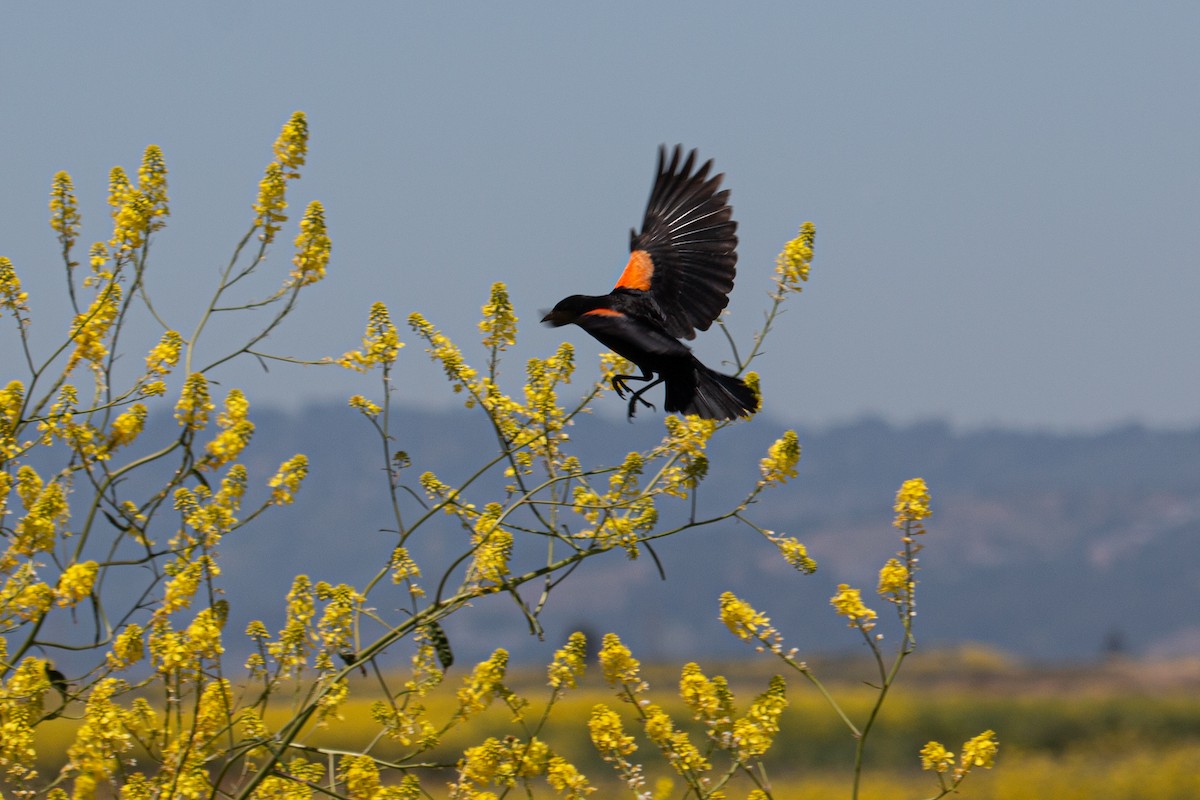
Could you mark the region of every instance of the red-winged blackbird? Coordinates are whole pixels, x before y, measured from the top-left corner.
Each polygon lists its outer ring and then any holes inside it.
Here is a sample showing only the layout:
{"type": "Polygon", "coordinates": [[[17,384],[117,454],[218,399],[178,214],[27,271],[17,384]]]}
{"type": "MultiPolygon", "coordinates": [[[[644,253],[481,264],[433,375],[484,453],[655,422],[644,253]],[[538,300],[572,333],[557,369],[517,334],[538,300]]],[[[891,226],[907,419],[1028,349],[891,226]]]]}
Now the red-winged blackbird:
{"type": "Polygon", "coordinates": [[[719,420],[750,416],[759,406],[754,392],[740,379],[715,372],[702,364],[678,338],[694,339],[696,330],[707,330],[727,304],[736,272],[736,226],[728,200],[729,190],[718,191],[724,174],[707,177],[713,162],[707,161],[693,174],[697,153],[693,149],[683,161],[682,146],[676,145],[668,163],[666,147],[660,147],[656,177],[640,233],[631,232],[631,257],[611,293],[599,296],[572,295],[559,302],[541,321],[557,327],[573,322],[638,367],[643,375],[616,375],[611,386],[623,400],[629,390],[628,416],[632,420],[638,403],[655,408],[641,396],[652,387],[665,381],[665,410],[719,420]],[[628,381],[650,382],[634,393],[628,381]]]}

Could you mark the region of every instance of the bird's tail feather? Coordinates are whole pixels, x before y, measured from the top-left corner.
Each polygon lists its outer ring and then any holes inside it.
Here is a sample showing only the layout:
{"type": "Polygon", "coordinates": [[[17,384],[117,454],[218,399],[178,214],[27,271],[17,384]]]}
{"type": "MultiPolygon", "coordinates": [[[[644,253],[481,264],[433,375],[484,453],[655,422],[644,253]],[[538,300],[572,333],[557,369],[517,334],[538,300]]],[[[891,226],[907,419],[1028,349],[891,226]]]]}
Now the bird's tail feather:
{"type": "Polygon", "coordinates": [[[759,409],[759,399],[752,389],[741,379],[713,371],[697,361],[690,373],[669,376],[666,381],[665,411],[696,415],[704,419],[725,420],[749,416],[759,409]]]}

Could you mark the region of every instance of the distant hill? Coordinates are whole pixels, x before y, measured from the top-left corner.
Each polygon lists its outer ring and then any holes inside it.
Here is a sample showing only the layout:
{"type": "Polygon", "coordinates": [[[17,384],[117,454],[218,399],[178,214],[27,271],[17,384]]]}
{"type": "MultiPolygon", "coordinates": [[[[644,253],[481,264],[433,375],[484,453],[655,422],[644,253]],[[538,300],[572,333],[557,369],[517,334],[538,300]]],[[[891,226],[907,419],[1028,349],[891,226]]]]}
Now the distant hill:
{"type": "MultiPolygon", "coordinates": [[[[730,589],[765,611],[802,653],[840,651],[861,646],[828,606],[839,581],[872,589],[878,568],[899,546],[891,522],[893,493],[906,477],[924,476],[934,497],[934,515],[923,550],[918,639],[929,646],[977,640],[1033,659],[1091,658],[1106,648],[1144,656],[1200,652],[1200,617],[1195,612],[1200,583],[1200,431],[1164,432],[1129,426],[1093,435],[989,431],[959,433],[938,422],[899,426],[869,419],[835,427],[798,431],[804,449],[799,478],[764,498],[751,512],[759,523],[800,537],[821,566],[816,576],[797,575],[753,531],[732,523],[677,536],[656,546],[668,576],[664,583],[648,557],[631,563],[618,551],[586,563],[552,598],[545,619],[547,642],[535,640],[511,602],[491,597],[456,618],[448,632],[464,660],[504,643],[519,658],[546,660],[571,629],[616,630],[642,658],[724,657],[748,652],[716,620],[718,594],[730,589]]],[[[341,405],[312,407],[294,415],[255,409],[257,431],[247,459],[260,484],[286,456],[302,451],[312,459],[312,475],[295,505],[266,515],[250,532],[223,545],[230,598],[254,596],[252,607],[234,607],[234,631],[251,615],[278,619],[290,579],[298,571],[328,581],[362,583],[392,548],[378,443],[356,413],[341,405]]],[[[394,447],[412,455],[412,477],[429,468],[450,483],[473,472],[494,442],[480,411],[402,409],[394,447]]],[[[701,512],[735,502],[756,478],[758,461],[785,426],[761,417],[722,432],[711,446],[713,468],[698,497],[701,512]]],[[[628,450],[652,445],[662,435],[661,418],[647,412],[633,424],[589,416],[571,430],[584,461],[617,460],[628,450]]],[[[416,546],[432,559],[463,531],[448,523],[416,546]]]]}

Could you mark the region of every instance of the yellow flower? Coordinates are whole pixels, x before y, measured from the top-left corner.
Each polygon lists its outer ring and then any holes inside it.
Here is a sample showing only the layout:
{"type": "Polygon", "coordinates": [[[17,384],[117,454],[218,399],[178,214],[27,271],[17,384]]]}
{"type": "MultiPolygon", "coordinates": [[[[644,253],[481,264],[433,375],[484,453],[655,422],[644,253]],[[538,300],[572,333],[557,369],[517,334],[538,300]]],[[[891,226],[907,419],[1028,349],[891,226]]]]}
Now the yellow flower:
{"type": "Polygon", "coordinates": [[[576,688],[578,678],[583,675],[586,667],[587,643],[585,635],[581,632],[574,632],[570,636],[566,645],[555,653],[554,659],[548,669],[550,685],[556,689],[565,687],[576,688]]]}
{"type": "Polygon", "coordinates": [[[755,699],[745,717],[736,721],[733,727],[733,740],[736,744],[739,759],[743,761],[763,755],[770,747],[779,729],[778,720],[788,703],[786,696],[786,683],[781,676],[776,675],[771,679],[768,690],[755,699]]]}
{"type": "Polygon", "coordinates": [[[770,625],[770,619],[764,614],[757,611],[747,602],[738,598],[730,592],[725,592],[720,597],[720,619],[733,634],[742,640],[761,639],[774,633],[774,629],[770,625]]]}
{"type": "Polygon", "coordinates": [[[307,150],[308,129],[305,115],[297,110],[283,127],[273,149],[276,158],[267,167],[259,188],[258,197],[254,205],[255,225],[261,228],[260,239],[267,244],[271,243],[281,224],[288,219],[283,212],[287,208],[286,195],[286,180],[299,178],[299,167],[304,166],[307,150]]]}
{"type": "Polygon", "coordinates": [[[955,758],[954,754],[949,752],[940,742],[930,741],[921,749],[919,754],[923,770],[929,770],[944,773],[954,764],[955,758]]]}
{"type": "Polygon", "coordinates": [[[93,588],[98,570],[98,564],[94,561],[87,561],[70,565],[60,576],[56,592],[58,605],[64,607],[72,607],[90,595],[93,588]]]}
{"type": "MultiPolygon", "coordinates": [[[[397,330],[391,321],[387,306],[381,302],[377,302],[372,305],[366,331],[362,340],[363,350],[346,352],[337,362],[341,366],[363,373],[375,364],[389,366],[395,362],[399,349],[405,346],[399,340],[397,330]]],[[[378,413],[378,406],[370,405],[377,410],[373,413],[378,413]]],[[[350,405],[355,405],[353,398],[350,405]]]]}
{"type": "Polygon", "coordinates": [[[880,571],[877,593],[881,595],[893,595],[892,601],[907,595],[910,589],[910,574],[908,568],[897,559],[893,558],[887,561],[880,571]]]}
{"type": "Polygon", "coordinates": [[[28,294],[22,288],[20,280],[10,259],[6,257],[0,257],[0,309],[6,309],[20,320],[22,312],[28,312],[27,302],[28,294]]]}
{"type": "Polygon", "coordinates": [[[458,715],[464,718],[468,718],[487,708],[493,698],[510,694],[503,682],[506,674],[508,662],[508,652],[502,649],[497,649],[490,658],[477,664],[463,686],[458,689],[457,696],[459,703],[458,715]]]}
{"type": "Polygon", "coordinates": [[[258,197],[253,208],[256,213],[255,225],[261,228],[260,239],[265,243],[270,243],[287,217],[283,212],[287,208],[286,195],[286,180],[283,168],[279,163],[273,162],[267,166],[264,176],[260,182],[258,197]]]}
{"type": "Polygon", "coordinates": [[[455,392],[461,392],[465,389],[472,389],[473,398],[467,402],[468,408],[474,404],[474,395],[484,394],[479,389],[476,380],[478,373],[466,363],[459,348],[418,313],[414,312],[408,316],[408,325],[430,345],[427,349],[433,359],[441,364],[455,392]]]}
{"type": "Polygon", "coordinates": [[[69,250],[75,242],[81,222],[71,177],[66,171],[59,171],[54,176],[49,207],[52,213],[50,223],[65,251],[69,250]]]}
{"type": "Polygon", "coordinates": [[[838,613],[849,618],[851,627],[860,627],[864,630],[868,630],[874,626],[873,620],[877,617],[877,613],[866,607],[862,601],[860,590],[851,587],[847,584],[838,584],[838,594],[829,600],[838,613]]]}
{"type": "Polygon", "coordinates": [[[139,188],[150,208],[149,231],[161,229],[165,223],[159,218],[169,216],[167,189],[167,169],[161,148],[156,145],[148,145],[144,152],[142,163],[139,169],[139,188]]]}
{"type": "Polygon", "coordinates": [[[916,534],[925,533],[921,520],[928,518],[931,514],[930,505],[930,495],[924,480],[920,478],[905,480],[898,492],[894,506],[896,515],[893,525],[897,528],[916,534]]]}
{"type": "Polygon", "coordinates": [[[121,670],[126,668],[130,665],[139,662],[144,656],[144,630],[138,624],[129,624],[115,639],[113,646],[106,659],[109,667],[115,670],[121,670]]]}
{"type": "Polygon", "coordinates": [[[760,462],[760,468],[763,484],[783,483],[797,475],[796,467],[801,456],[801,449],[796,432],[789,430],[769,448],[767,457],[760,462]]]}
{"type": "Polygon", "coordinates": [[[200,463],[200,468],[211,469],[229,462],[236,458],[248,444],[256,428],[248,418],[249,404],[241,390],[235,388],[230,391],[226,398],[224,411],[218,416],[217,423],[222,430],[206,447],[206,455],[200,463]]]}
{"type": "Polygon", "coordinates": [[[500,281],[492,284],[489,302],[483,306],[482,311],[484,318],[479,324],[479,331],[484,334],[483,345],[489,349],[502,350],[509,346],[515,345],[518,319],[514,313],[506,285],[500,281]]]}
{"type": "Polygon", "coordinates": [[[964,774],[974,767],[992,768],[994,764],[994,759],[998,751],[998,742],[995,737],[995,731],[987,730],[967,741],[963,745],[961,761],[961,770],[964,774]]]}
{"type": "Polygon", "coordinates": [[[148,414],[147,407],[141,403],[137,403],[131,406],[114,420],[108,438],[108,448],[113,449],[127,445],[133,442],[142,431],[148,414]]]}
{"type": "Polygon", "coordinates": [[[283,463],[273,478],[269,481],[268,485],[272,490],[271,505],[284,505],[291,504],[294,500],[294,496],[308,473],[308,458],[302,454],[297,454],[283,463]]]}
{"type": "Polygon", "coordinates": [[[317,201],[312,201],[308,206],[300,224],[300,232],[295,240],[296,254],[293,260],[294,267],[290,277],[299,285],[308,285],[319,281],[324,278],[331,251],[331,241],[327,232],[323,205],[317,201]]]}
{"type": "Polygon", "coordinates": [[[611,685],[623,684],[627,686],[640,684],[640,662],[632,656],[631,651],[623,644],[615,633],[607,633],[603,638],[599,659],[607,682],[611,685]]]}
{"type": "Polygon", "coordinates": [[[273,146],[273,151],[279,164],[288,171],[286,177],[293,179],[299,177],[298,169],[305,164],[307,151],[307,144],[309,133],[306,115],[300,111],[295,111],[290,117],[288,121],[282,128],[279,136],[273,146]]]}
{"type": "Polygon", "coordinates": [[[165,332],[159,342],[150,352],[145,359],[147,376],[158,377],[168,374],[178,363],[182,346],[182,338],[178,332],[171,330],[165,332]]]}
{"type": "Polygon", "coordinates": [[[86,312],[77,315],[74,321],[71,335],[76,347],[68,362],[68,370],[72,369],[81,360],[88,360],[97,368],[109,351],[103,340],[108,334],[119,312],[122,295],[120,284],[109,282],[100,291],[86,312]]]}
{"type": "Polygon", "coordinates": [[[797,570],[806,574],[813,574],[817,569],[817,563],[808,554],[806,546],[793,537],[777,535],[772,532],[767,532],[767,536],[776,546],[787,563],[797,570]]]}
{"type": "Polygon", "coordinates": [[[210,399],[207,378],[201,373],[192,373],[186,380],[179,400],[175,408],[175,417],[181,426],[194,430],[203,429],[208,423],[208,414],[215,408],[210,399]]]}
{"type": "Polygon", "coordinates": [[[606,761],[629,755],[637,749],[633,737],[625,734],[619,715],[603,704],[597,704],[592,710],[588,724],[590,735],[594,745],[606,761]]]}
{"type": "Polygon", "coordinates": [[[815,226],[810,222],[805,222],[801,226],[798,236],[788,242],[776,260],[776,283],[780,294],[788,292],[798,292],[802,290],[801,283],[808,280],[813,254],[813,247],[815,239],[815,226]]]}

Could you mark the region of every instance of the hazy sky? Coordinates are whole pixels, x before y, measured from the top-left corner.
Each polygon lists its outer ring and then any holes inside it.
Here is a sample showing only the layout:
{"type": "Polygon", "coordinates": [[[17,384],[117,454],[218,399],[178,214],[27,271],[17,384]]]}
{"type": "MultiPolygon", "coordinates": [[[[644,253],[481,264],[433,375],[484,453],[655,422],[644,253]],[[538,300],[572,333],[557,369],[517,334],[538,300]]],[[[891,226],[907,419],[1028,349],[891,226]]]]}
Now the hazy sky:
{"type": "MultiPolygon", "coordinates": [[[[581,330],[543,330],[535,319],[565,294],[607,292],[626,261],[629,228],[640,222],[660,142],[695,145],[727,175],[742,243],[730,325],[744,335],[759,321],[775,255],[804,219],[817,223],[817,257],[809,289],[791,305],[759,363],[770,412],[789,422],[821,425],[873,412],[900,421],[942,416],[960,424],[1081,429],[1135,420],[1169,426],[1200,424],[1200,5],[1193,2],[864,3],[333,3],[226,0],[200,3],[5,3],[0,10],[0,252],[14,259],[37,311],[58,302],[63,284],[46,202],[53,173],[66,168],[76,180],[88,242],[108,238],[107,175],[114,163],[135,171],[147,143],[164,147],[170,171],[171,223],[155,243],[150,287],[181,328],[191,327],[196,304],[244,231],[271,143],[293,109],[307,112],[312,131],[309,164],[295,189],[286,243],[307,200],[324,201],[335,247],[330,277],[307,295],[291,326],[271,341],[273,351],[296,356],[336,355],[356,345],[371,301],[385,300],[399,321],[415,308],[467,345],[492,281],[506,280],[525,326],[511,370],[568,337],[588,362],[599,349],[581,330]]],[[[313,368],[230,375],[258,404],[340,396],[365,388],[348,374],[313,368]]],[[[407,330],[400,397],[441,403],[450,396],[407,330]]],[[[715,366],[729,352],[720,335],[710,331],[695,346],[715,366]]],[[[290,245],[276,251],[275,270],[286,270],[290,245]]]]}

